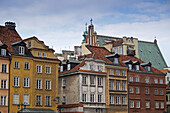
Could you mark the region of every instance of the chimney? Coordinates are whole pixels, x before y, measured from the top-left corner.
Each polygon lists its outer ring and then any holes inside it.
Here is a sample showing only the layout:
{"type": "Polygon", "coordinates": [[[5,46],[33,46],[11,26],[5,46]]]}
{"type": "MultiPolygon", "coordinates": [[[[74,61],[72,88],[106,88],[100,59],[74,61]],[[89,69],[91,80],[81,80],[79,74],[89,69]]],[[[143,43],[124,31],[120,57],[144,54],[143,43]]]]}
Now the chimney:
{"type": "Polygon", "coordinates": [[[15,30],[16,24],[13,22],[5,22],[5,27],[9,28],[7,29],[15,30]]]}
{"type": "Polygon", "coordinates": [[[154,44],[157,44],[157,41],[155,36],[154,44]]]}

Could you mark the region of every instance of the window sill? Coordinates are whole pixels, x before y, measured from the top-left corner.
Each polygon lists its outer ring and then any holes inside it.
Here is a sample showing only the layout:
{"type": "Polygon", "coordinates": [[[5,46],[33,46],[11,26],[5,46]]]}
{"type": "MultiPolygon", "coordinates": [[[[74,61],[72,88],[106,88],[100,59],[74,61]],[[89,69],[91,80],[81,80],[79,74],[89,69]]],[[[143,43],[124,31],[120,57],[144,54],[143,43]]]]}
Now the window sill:
{"type": "Polygon", "coordinates": [[[25,69],[24,67],[24,70],[31,70],[29,69],[25,69]]]}
{"type": "Polygon", "coordinates": [[[42,88],[40,89],[36,88],[36,90],[44,90],[42,88]]]}
{"type": "Polygon", "coordinates": [[[47,91],[51,91],[53,89],[44,89],[47,91]]]}
{"type": "Polygon", "coordinates": [[[13,69],[21,69],[19,68],[13,67],[15,68],[13,69]]]}
{"type": "Polygon", "coordinates": [[[46,73],[47,75],[51,75],[51,73],[46,73]]]}
{"type": "Polygon", "coordinates": [[[53,107],[50,105],[45,105],[45,107],[53,107]]]}
{"type": "Polygon", "coordinates": [[[23,88],[30,88],[30,86],[23,86],[23,88]]]}
{"type": "Polygon", "coordinates": [[[2,107],[8,107],[8,105],[0,105],[2,107]]]}
{"type": "Polygon", "coordinates": [[[8,72],[0,72],[1,73],[8,74],[8,72]]]}
{"type": "Polygon", "coordinates": [[[103,85],[98,85],[98,87],[103,87],[103,85]]]}
{"type": "Polygon", "coordinates": [[[41,105],[35,105],[41,107],[43,106],[41,105]]]}
{"type": "Polygon", "coordinates": [[[82,86],[89,86],[86,84],[82,84],[82,86]]]}
{"type": "Polygon", "coordinates": [[[90,85],[90,87],[95,87],[97,85],[90,85]]]}
{"type": "Polygon", "coordinates": [[[37,72],[38,74],[42,74],[42,72],[37,72]]]}
{"type": "Polygon", "coordinates": [[[2,90],[9,90],[6,88],[0,88],[2,90]]]}

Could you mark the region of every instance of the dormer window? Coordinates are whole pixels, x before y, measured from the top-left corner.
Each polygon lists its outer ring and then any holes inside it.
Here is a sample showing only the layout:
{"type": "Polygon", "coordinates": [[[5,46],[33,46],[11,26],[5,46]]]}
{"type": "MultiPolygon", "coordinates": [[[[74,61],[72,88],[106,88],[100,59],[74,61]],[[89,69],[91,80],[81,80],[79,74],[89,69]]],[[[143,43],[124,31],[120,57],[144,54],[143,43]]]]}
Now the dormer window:
{"type": "Polygon", "coordinates": [[[6,56],[6,49],[1,49],[1,54],[2,56],[6,56]]]}
{"type": "Polygon", "coordinates": [[[132,64],[128,64],[129,71],[130,70],[132,70],[132,64]]]}
{"type": "Polygon", "coordinates": [[[70,70],[71,66],[69,63],[67,66],[67,70],[70,70]]]}
{"type": "Polygon", "coordinates": [[[139,65],[136,65],[136,70],[140,70],[140,69],[139,65]]]}
{"type": "Polygon", "coordinates": [[[98,71],[103,71],[103,66],[102,65],[98,65],[98,71]]]}
{"type": "Polygon", "coordinates": [[[149,66],[145,66],[145,68],[147,71],[151,71],[151,67],[149,66]]]}
{"type": "Polygon", "coordinates": [[[118,64],[118,58],[114,58],[114,64],[118,64]]]}
{"type": "Polygon", "coordinates": [[[31,47],[31,41],[28,42],[28,47],[31,47]]]}
{"type": "Polygon", "coordinates": [[[25,47],[21,46],[19,46],[19,54],[24,55],[25,51],[25,47]]]}

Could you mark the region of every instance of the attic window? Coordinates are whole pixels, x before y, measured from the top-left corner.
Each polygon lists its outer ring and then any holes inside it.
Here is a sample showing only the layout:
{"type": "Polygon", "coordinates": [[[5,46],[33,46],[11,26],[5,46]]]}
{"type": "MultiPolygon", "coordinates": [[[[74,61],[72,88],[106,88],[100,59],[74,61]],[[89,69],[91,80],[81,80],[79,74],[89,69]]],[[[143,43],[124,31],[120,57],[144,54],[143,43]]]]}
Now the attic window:
{"type": "Polygon", "coordinates": [[[139,65],[136,65],[136,70],[140,70],[139,65]]]}
{"type": "Polygon", "coordinates": [[[24,55],[25,51],[25,47],[21,46],[19,46],[19,54],[24,55]]]}
{"type": "Polygon", "coordinates": [[[45,57],[47,57],[46,52],[44,52],[43,55],[45,57]]]}
{"type": "Polygon", "coordinates": [[[149,66],[145,66],[145,68],[147,71],[151,71],[151,67],[149,66]]]}
{"type": "Polygon", "coordinates": [[[1,54],[2,56],[6,56],[6,49],[1,49],[1,54]]]}
{"type": "Polygon", "coordinates": [[[31,41],[28,42],[28,47],[31,47],[31,41]]]}
{"type": "Polygon", "coordinates": [[[129,71],[130,70],[132,70],[132,64],[128,64],[129,71]]]}
{"type": "Polygon", "coordinates": [[[94,65],[92,63],[90,66],[90,70],[94,70],[94,65]]]}
{"type": "Polygon", "coordinates": [[[118,64],[118,58],[114,58],[114,64],[118,64]]]}

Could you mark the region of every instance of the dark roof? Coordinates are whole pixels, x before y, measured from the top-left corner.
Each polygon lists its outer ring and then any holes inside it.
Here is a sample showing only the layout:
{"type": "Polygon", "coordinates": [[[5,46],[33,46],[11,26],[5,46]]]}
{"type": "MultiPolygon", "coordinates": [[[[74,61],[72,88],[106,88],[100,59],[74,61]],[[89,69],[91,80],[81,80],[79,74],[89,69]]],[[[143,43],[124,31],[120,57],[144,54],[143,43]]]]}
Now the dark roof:
{"type": "Polygon", "coordinates": [[[10,53],[14,53],[15,52],[12,47],[10,43],[12,43],[17,42],[23,40],[21,38],[15,29],[8,29],[8,28],[4,26],[0,26],[0,41],[2,41],[2,43],[6,44],[8,46],[8,50],[10,53]]]}

